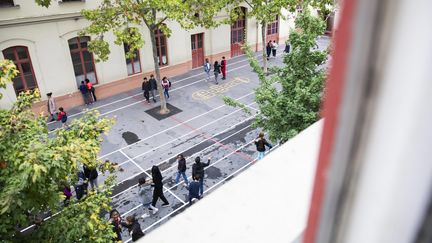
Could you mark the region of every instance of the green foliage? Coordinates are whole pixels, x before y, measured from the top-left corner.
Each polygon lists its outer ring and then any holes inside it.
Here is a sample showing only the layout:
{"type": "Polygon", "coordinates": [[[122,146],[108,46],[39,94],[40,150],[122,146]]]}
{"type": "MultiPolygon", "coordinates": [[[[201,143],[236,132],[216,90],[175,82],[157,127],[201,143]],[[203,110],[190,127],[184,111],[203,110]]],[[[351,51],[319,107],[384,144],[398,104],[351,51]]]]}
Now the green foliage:
{"type": "Polygon", "coordinates": [[[249,107],[242,103],[230,97],[224,96],[223,99],[224,103],[230,106],[234,107],[238,107],[242,108],[243,111],[250,115],[251,114],[252,114],[249,107]]]}
{"type": "Polygon", "coordinates": [[[113,183],[112,177],[109,182],[105,181],[105,186],[103,191],[97,193],[90,191],[84,200],[77,202],[70,206],[64,208],[61,213],[44,223],[42,227],[37,230],[33,235],[31,242],[38,242],[42,239],[47,242],[110,242],[115,236],[111,225],[108,220],[103,219],[99,216],[110,210],[110,196],[111,194],[109,188],[113,183]]]}
{"type": "MultiPolygon", "coordinates": [[[[31,109],[33,102],[38,101],[40,97],[39,90],[21,92],[11,110],[0,109],[0,214],[3,219],[0,223],[0,239],[7,241],[16,240],[17,229],[32,223],[32,217],[47,212],[54,213],[61,210],[62,192],[62,185],[72,183],[76,180],[77,168],[78,164],[85,164],[92,168],[102,163],[96,159],[100,149],[101,134],[106,132],[113,123],[113,119],[100,118],[97,111],[88,112],[80,119],[74,119],[70,124],[68,129],[58,129],[54,137],[49,136],[45,117],[41,114],[36,116],[31,109]]],[[[93,214],[99,212],[97,208],[103,205],[102,209],[108,210],[109,200],[108,195],[110,191],[106,192],[90,196],[85,200],[78,203],[72,203],[67,209],[64,215],[53,217],[50,223],[42,224],[31,238],[24,237],[23,241],[45,242],[47,235],[39,232],[57,232],[64,231],[63,235],[71,232],[75,234],[52,241],[57,242],[84,235],[99,239],[106,239],[112,232],[111,228],[107,228],[107,220],[92,218],[93,214]],[[77,229],[78,222],[86,222],[77,229]],[[74,228],[73,231],[64,230],[74,228]]],[[[0,79],[3,87],[17,74],[13,64],[7,61],[1,61],[0,79]]],[[[66,241],[73,242],[77,240],[66,241]]]]}
{"type": "Polygon", "coordinates": [[[256,90],[256,95],[255,100],[259,106],[260,112],[257,116],[254,122],[254,126],[263,128],[263,130],[269,133],[269,136],[272,141],[286,141],[306,128],[319,119],[319,109],[322,96],[325,77],[325,69],[319,68],[325,62],[328,52],[316,50],[316,40],[318,36],[323,34],[325,29],[325,23],[320,19],[311,16],[307,9],[296,18],[296,30],[292,32],[289,37],[289,41],[291,45],[291,53],[284,56],[284,65],[281,67],[276,67],[272,69],[274,75],[267,78],[249,48],[247,52],[249,60],[254,71],[258,74],[260,81],[260,85],[256,90]]]}
{"type": "MultiPolygon", "coordinates": [[[[6,84],[20,72],[16,69],[16,67],[12,61],[7,59],[5,60],[0,60],[0,88],[6,89],[6,84]]],[[[0,92],[0,99],[2,98],[2,94],[0,92]]]]}

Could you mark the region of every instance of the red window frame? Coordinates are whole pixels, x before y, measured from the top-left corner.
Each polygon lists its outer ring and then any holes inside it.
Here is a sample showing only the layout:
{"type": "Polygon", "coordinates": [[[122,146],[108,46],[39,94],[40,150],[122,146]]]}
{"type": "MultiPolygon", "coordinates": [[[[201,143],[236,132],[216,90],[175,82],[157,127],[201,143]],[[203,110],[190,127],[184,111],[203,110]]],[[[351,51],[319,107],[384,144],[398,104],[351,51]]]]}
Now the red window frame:
{"type": "Polygon", "coordinates": [[[270,23],[268,23],[267,28],[267,35],[276,34],[278,33],[279,27],[279,16],[277,15],[274,21],[270,23]]]}
{"type": "MultiPolygon", "coordinates": [[[[93,84],[98,84],[97,72],[96,71],[95,65],[94,58],[92,53],[88,51],[87,47],[83,47],[81,46],[80,37],[75,37],[68,40],[69,50],[70,48],[71,58],[72,58],[72,54],[79,53],[81,65],[82,70],[83,70],[85,80],[87,77],[87,71],[85,67],[85,63],[83,55],[83,52],[86,51],[90,53],[92,64],[95,75],[95,79],[93,84]],[[76,39],[77,43],[77,48],[72,50],[70,47],[69,41],[73,39],[76,39]]],[[[72,60],[72,63],[74,67],[75,65],[72,60]]],[[[90,39],[90,37],[86,36],[84,37],[86,37],[90,39]]]]}
{"type": "Polygon", "coordinates": [[[19,71],[19,74],[13,79],[14,89],[17,96],[20,92],[28,90],[32,90],[38,88],[38,85],[34,71],[31,60],[30,55],[26,46],[12,46],[14,47],[10,47],[3,50],[3,55],[6,57],[5,51],[12,50],[14,55],[14,60],[12,60],[16,66],[19,71]],[[28,63],[30,67],[30,70],[34,80],[35,86],[33,87],[29,87],[25,78],[23,69],[22,65],[28,63]],[[27,58],[20,58],[17,51],[17,48],[24,48],[27,55],[27,58]],[[17,78],[21,79],[21,81],[24,87],[24,89],[17,90],[15,86],[15,79],[18,79],[17,78]]]}
{"type": "Polygon", "coordinates": [[[154,31],[155,36],[156,46],[157,52],[161,55],[158,55],[159,59],[159,66],[164,66],[168,65],[169,61],[168,60],[167,39],[166,37],[160,29],[158,29],[154,31]],[[162,56],[162,49],[164,49],[166,58],[166,63],[163,63],[162,56]],[[162,39],[164,44],[162,45],[161,46],[162,41],[162,39]]]}
{"type": "MultiPolygon", "coordinates": [[[[127,58],[126,56],[126,65],[128,64],[127,62],[129,59],[130,63],[131,61],[132,73],[129,73],[129,70],[128,72],[128,76],[140,73],[142,72],[142,69],[140,57],[140,50],[138,49],[136,50],[135,51],[135,58],[137,58],[139,63],[139,66],[140,70],[138,71],[135,70],[135,65],[134,65],[136,61],[134,61],[134,58],[127,58]]],[[[124,43],[124,47],[125,55],[128,52],[129,48],[129,46],[128,45],[124,43]]]]}

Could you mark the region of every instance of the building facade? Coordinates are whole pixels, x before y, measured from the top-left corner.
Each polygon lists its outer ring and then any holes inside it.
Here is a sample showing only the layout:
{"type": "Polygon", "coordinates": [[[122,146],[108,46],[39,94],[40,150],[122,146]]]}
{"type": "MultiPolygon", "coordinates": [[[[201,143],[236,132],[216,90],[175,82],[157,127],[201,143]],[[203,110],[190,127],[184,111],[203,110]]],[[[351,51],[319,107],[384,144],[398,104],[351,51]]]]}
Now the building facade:
{"type": "MultiPolygon", "coordinates": [[[[1,91],[4,95],[0,102],[0,108],[8,108],[15,101],[18,93],[24,90],[38,88],[42,95],[42,101],[34,105],[35,112],[45,111],[46,93],[52,92],[59,106],[67,108],[82,104],[83,100],[78,90],[79,83],[87,77],[95,85],[97,97],[103,98],[139,87],[143,76],[153,73],[154,68],[149,30],[144,26],[140,27],[145,43],[134,59],[126,59],[125,54],[128,47],[124,45],[120,46],[114,44],[114,37],[112,33],[106,35],[105,39],[109,41],[111,54],[106,62],[95,62],[93,55],[87,49],[87,42],[93,37],[89,36],[79,37],[78,32],[90,24],[80,14],[81,9],[90,9],[98,7],[101,0],[84,1],[80,0],[54,0],[49,8],[40,7],[32,0],[0,0],[0,59],[10,59],[14,61],[20,73],[6,89],[1,91]]],[[[241,19],[230,25],[223,25],[213,29],[196,28],[191,30],[183,30],[177,22],[167,22],[172,31],[171,37],[167,38],[160,32],[156,32],[156,38],[161,74],[168,77],[186,72],[195,68],[201,68],[206,57],[212,62],[219,59],[223,56],[229,58],[243,54],[240,48],[240,43],[249,43],[256,51],[261,49],[260,33],[262,27],[253,19],[241,19]]],[[[285,12],[268,25],[267,38],[282,43],[287,39],[290,30],[293,26],[293,15],[285,12]]],[[[248,12],[246,4],[241,11],[248,12]]]]}

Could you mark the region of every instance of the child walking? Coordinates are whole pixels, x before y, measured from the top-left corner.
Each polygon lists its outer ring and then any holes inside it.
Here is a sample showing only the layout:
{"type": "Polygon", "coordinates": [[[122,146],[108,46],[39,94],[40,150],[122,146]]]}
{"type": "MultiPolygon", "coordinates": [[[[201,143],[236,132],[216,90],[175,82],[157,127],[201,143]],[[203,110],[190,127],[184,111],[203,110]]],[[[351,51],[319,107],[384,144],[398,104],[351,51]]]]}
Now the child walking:
{"type": "Polygon", "coordinates": [[[151,211],[154,215],[158,210],[158,208],[152,206],[152,199],[146,191],[150,185],[150,181],[146,183],[146,179],[147,178],[143,177],[139,179],[138,186],[138,194],[141,202],[144,208],[145,213],[140,217],[143,218],[143,219],[149,217],[151,211]]]}
{"type": "Polygon", "coordinates": [[[67,127],[66,123],[67,121],[67,115],[63,108],[64,107],[59,107],[59,111],[57,119],[59,121],[61,121],[63,129],[65,127],[67,127]]]}
{"type": "Polygon", "coordinates": [[[264,137],[264,133],[262,132],[261,132],[258,137],[255,141],[256,148],[258,152],[258,158],[256,159],[260,160],[264,157],[266,149],[265,146],[267,146],[270,150],[272,147],[273,146],[269,143],[267,141],[264,137]]]}
{"type": "Polygon", "coordinates": [[[132,238],[132,242],[134,242],[136,241],[145,235],[142,231],[141,228],[140,224],[138,222],[135,218],[134,216],[130,215],[126,217],[126,221],[124,224],[122,221],[122,226],[126,227],[128,229],[129,233],[132,238]]]}

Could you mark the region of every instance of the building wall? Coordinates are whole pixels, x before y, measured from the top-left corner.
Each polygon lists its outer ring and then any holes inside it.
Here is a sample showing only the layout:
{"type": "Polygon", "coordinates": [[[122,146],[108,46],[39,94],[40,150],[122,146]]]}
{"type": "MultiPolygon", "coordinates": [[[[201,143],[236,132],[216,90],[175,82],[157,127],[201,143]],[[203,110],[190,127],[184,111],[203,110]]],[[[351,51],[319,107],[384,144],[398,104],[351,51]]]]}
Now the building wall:
{"type": "MultiPolygon", "coordinates": [[[[68,40],[78,36],[78,32],[90,24],[78,12],[83,8],[95,8],[100,4],[101,0],[80,2],[64,3],[54,1],[49,8],[38,7],[33,1],[23,0],[14,1],[20,7],[0,8],[0,59],[4,58],[1,51],[12,46],[22,45],[28,48],[38,86],[42,95],[42,100],[46,100],[45,93],[52,92],[59,106],[72,107],[83,103],[75,78],[69,47],[68,40]]],[[[212,62],[220,59],[223,55],[230,59],[230,25],[222,25],[213,29],[196,28],[191,30],[183,30],[177,22],[167,22],[172,32],[167,41],[168,65],[161,68],[162,75],[171,76],[180,74],[192,69],[191,34],[204,33],[204,56],[212,62]]],[[[98,80],[96,91],[98,98],[104,98],[122,92],[136,88],[140,86],[143,74],[147,76],[154,71],[150,34],[146,26],[139,26],[146,44],[140,49],[141,73],[128,76],[123,46],[114,45],[114,37],[112,33],[105,35],[105,39],[109,42],[111,52],[107,61],[95,63],[95,67],[98,80]]],[[[257,40],[260,44],[260,27],[254,19],[247,19],[246,39],[252,46],[256,46],[257,40]]],[[[17,99],[12,85],[10,83],[6,90],[0,91],[5,95],[0,101],[0,108],[9,107],[17,99]]],[[[292,18],[285,20],[280,19],[280,39],[285,41],[292,25],[292,18]]],[[[45,111],[45,102],[43,101],[35,105],[35,111],[45,111]]],[[[216,18],[221,18],[223,14],[216,18]]]]}

